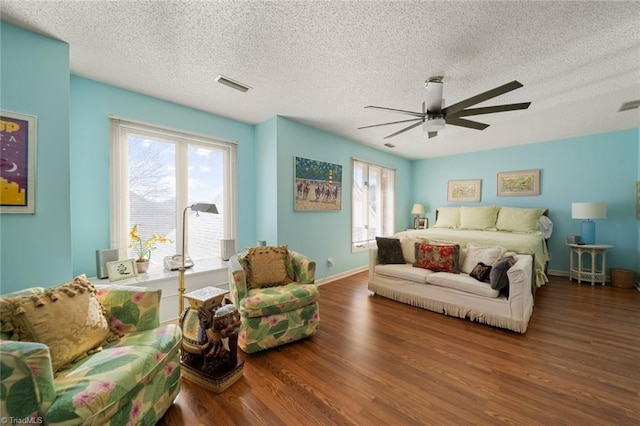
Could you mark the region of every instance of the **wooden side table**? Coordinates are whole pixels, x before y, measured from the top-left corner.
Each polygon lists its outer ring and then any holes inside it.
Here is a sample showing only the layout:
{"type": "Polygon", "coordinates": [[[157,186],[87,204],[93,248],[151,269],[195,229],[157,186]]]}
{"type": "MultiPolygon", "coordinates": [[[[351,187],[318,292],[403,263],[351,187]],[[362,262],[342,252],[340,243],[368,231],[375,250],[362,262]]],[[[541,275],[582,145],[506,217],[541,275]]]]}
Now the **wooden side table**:
{"type": "Polygon", "coordinates": [[[600,283],[604,286],[606,282],[606,250],[614,248],[612,245],[589,245],[567,244],[570,250],[570,265],[569,276],[570,280],[576,279],[580,283],[583,281],[590,282],[592,286],[596,283],[600,283]],[[585,269],[583,262],[583,254],[587,254],[591,256],[590,268],[585,269]]]}

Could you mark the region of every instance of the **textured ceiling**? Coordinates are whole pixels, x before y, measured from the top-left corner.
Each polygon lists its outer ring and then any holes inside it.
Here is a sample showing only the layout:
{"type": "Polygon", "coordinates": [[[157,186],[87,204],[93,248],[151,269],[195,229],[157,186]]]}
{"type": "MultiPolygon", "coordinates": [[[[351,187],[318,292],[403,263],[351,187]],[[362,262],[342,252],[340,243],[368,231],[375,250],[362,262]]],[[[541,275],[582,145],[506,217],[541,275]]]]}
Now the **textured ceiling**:
{"type": "Polygon", "coordinates": [[[71,73],[246,122],[258,123],[278,115],[408,158],[425,158],[632,128],[640,126],[640,110],[616,112],[622,102],[640,99],[640,2],[414,1],[381,2],[377,1],[28,1],[1,0],[1,19],[69,43],[71,73]],[[516,79],[525,86],[478,106],[532,101],[528,110],[473,117],[491,126],[483,132],[449,125],[431,140],[419,127],[386,141],[383,137],[402,128],[402,124],[357,131],[361,126],[405,119],[397,114],[364,109],[367,104],[419,111],[426,95],[425,78],[444,75],[444,97],[448,105],[516,79]],[[253,87],[245,94],[214,82],[219,73],[253,87]],[[391,149],[382,146],[387,141],[397,146],[391,149]]]}

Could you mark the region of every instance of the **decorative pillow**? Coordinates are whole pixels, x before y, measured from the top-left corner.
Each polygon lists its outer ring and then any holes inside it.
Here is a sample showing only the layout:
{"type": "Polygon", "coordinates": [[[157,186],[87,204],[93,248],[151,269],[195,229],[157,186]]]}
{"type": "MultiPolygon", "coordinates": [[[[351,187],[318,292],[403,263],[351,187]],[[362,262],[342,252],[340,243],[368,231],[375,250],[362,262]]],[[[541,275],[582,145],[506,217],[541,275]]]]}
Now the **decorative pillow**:
{"type": "Polygon", "coordinates": [[[442,207],[438,209],[438,213],[436,222],[433,228],[457,228],[459,224],[460,213],[460,207],[442,207]]]}
{"type": "Polygon", "coordinates": [[[469,274],[477,264],[481,262],[491,266],[501,258],[504,257],[507,250],[505,248],[498,246],[481,246],[471,243],[466,246],[466,254],[461,268],[462,272],[469,274]]]}
{"type": "Polygon", "coordinates": [[[496,206],[485,206],[481,207],[460,207],[460,229],[475,230],[496,230],[496,222],[499,208],[496,206]]]}
{"type": "Polygon", "coordinates": [[[539,218],[544,213],[545,209],[534,209],[507,207],[501,207],[498,213],[496,224],[496,229],[499,231],[503,231],[525,233],[531,233],[538,232],[540,228],[539,218]]]}
{"type": "Polygon", "coordinates": [[[250,289],[285,285],[293,281],[288,272],[287,263],[288,249],[287,244],[275,247],[270,246],[252,247],[247,249],[247,254],[245,258],[248,266],[247,284],[250,289]]]}
{"type": "Polygon", "coordinates": [[[490,272],[493,266],[487,265],[486,266],[483,262],[479,262],[472,271],[469,275],[479,281],[484,282],[488,282],[490,279],[490,272]]]}
{"type": "Polygon", "coordinates": [[[415,243],[416,257],[416,261],[413,266],[437,272],[450,272],[460,274],[459,255],[460,246],[456,244],[454,245],[435,245],[420,243],[415,243]]]}
{"type": "Polygon", "coordinates": [[[402,247],[399,239],[395,238],[376,237],[377,244],[378,248],[378,262],[381,264],[405,264],[402,247]]]}
{"type": "Polygon", "coordinates": [[[551,237],[553,229],[553,223],[548,217],[543,214],[539,218],[538,223],[539,221],[539,228],[542,235],[545,239],[549,239],[551,237]]]}
{"type": "Polygon", "coordinates": [[[400,241],[404,258],[406,263],[411,263],[411,264],[415,263],[415,242],[425,243],[428,241],[423,238],[418,238],[410,236],[404,235],[400,237],[400,241]]]}
{"type": "Polygon", "coordinates": [[[492,268],[490,272],[490,282],[492,289],[498,290],[501,294],[505,294],[508,299],[509,293],[509,281],[507,273],[510,268],[516,263],[516,259],[510,256],[502,258],[495,263],[492,268]]]}
{"type": "Polygon", "coordinates": [[[96,290],[84,274],[69,282],[46,290],[43,293],[25,296],[0,298],[0,315],[3,331],[10,332],[12,340],[39,342],[48,345],[51,355],[53,371],[56,372],[68,367],[72,363],[100,350],[103,344],[118,337],[116,333],[111,332],[102,306],[96,296],[96,290]]]}

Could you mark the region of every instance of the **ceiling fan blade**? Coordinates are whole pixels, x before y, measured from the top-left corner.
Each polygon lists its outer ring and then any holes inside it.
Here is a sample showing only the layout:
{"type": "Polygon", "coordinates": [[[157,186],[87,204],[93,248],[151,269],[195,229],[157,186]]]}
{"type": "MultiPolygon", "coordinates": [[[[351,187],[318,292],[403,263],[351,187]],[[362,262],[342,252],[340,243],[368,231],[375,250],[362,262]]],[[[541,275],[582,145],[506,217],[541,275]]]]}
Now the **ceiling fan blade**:
{"type": "Polygon", "coordinates": [[[465,109],[452,114],[448,114],[447,116],[452,118],[457,117],[461,117],[502,112],[526,109],[530,106],[531,102],[527,102],[525,103],[509,104],[494,106],[477,108],[469,109],[465,109]]]}
{"type": "Polygon", "coordinates": [[[444,115],[454,114],[468,107],[482,102],[519,88],[524,86],[519,82],[515,80],[513,81],[480,94],[472,97],[451,105],[443,109],[444,115]]]}
{"type": "Polygon", "coordinates": [[[385,137],[384,139],[392,138],[393,137],[412,129],[416,127],[421,125],[423,120],[421,120],[416,123],[402,129],[401,130],[394,133],[385,137]]]}
{"type": "Polygon", "coordinates": [[[477,122],[456,117],[450,117],[452,118],[447,117],[445,120],[447,125],[448,124],[480,130],[483,130],[489,126],[488,124],[477,122]]]}
{"type": "Polygon", "coordinates": [[[422,118],[414,118],[412,119],[403,120],[397,121],[384,123],[360,127],[357,129],[363,129],[376,127],[389,125],[394,124],[409,122],[412,122],[418,120],[422,121],[422,118]]]}
{"type": "Polygon", "coordinates": [[[437,132],[428,132],[428,138],[432,138],[437,136],[437,132]]]}
{"type": "Polygon", "coordinates": [[[379,109],[380,110],[388,111],[409,115],[413,115],[413,116],[422,118],[427,114],[418,112],[403,110],[390,108],[375,106],[366,106],[365,108],[379,109]]]}

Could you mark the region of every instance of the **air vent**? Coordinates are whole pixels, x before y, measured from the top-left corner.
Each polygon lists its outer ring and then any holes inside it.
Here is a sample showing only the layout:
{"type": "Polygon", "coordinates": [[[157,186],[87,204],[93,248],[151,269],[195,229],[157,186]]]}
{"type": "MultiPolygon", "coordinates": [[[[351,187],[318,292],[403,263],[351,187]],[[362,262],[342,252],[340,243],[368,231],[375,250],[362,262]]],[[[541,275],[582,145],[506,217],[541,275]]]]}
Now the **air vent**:
{"type": "Polygon", "coordinates": [[[638,109],[640,106],[640,100],[634,100],[636,101],[631,101],[623,103],[620,107],[618,111],[619,112],[635,109],[638,109]]]}
{"type": "Polygon", "coordinates": [[[394,145],[390,143],[386,143],[383,145],[389,148],[395,148],[395,145],[394,145]]]}
{"type": "Polygon", "coordinates": [[[224,76],[220,75],[218,75],[215,80],[219,83],[227,86],[242,92],[244,93],[248,91],[251,87],[243,83],[236,81],[224,76]]]}

